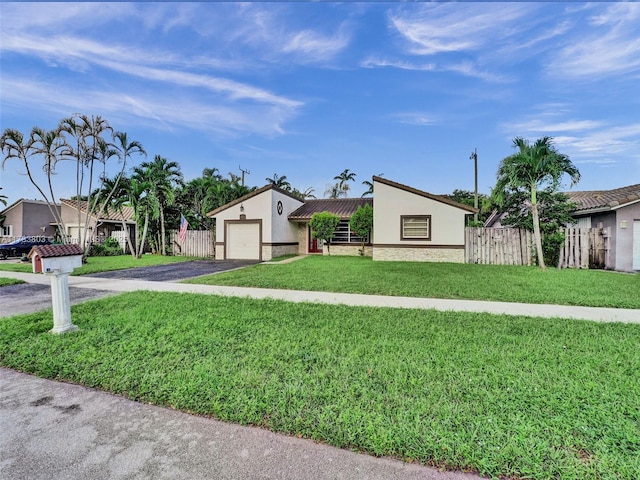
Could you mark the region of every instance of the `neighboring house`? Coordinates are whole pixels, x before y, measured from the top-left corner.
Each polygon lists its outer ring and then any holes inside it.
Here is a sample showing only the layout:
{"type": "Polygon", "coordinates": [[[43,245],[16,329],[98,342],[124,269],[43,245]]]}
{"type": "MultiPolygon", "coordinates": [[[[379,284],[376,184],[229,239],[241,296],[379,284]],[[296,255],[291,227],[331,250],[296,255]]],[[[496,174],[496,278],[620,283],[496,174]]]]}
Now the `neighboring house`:
{"type": "MultiPolygon", "coordinates": [[[[123,232],[123,222],[129,236],[133,242],[135,242],[137,225],[134,219],[134,212],[132,207],[124,207],[122,213],[114,211],[110,209],[99,218],[93,215],[89,215],[89,220],[87,224],[88,231],[86,236],[85,236],[87,243],[103,243],[106,238],[113,236],[119,236],[117,232],[123,232]]],[[[85,227],[85,222],[87,210],[87,202],[83,201],[77,202],[76,200],[60,199],[61,205],[61,216],[67,231],[64,233],[75,243],[79,242],[85,227]],[[78,220],[78,204],[80,213],[80,223],[78,220]]],[[[125,246],[126,238],[118,238],[125,251],[125,246]]]]}
{"type": "MultiPolygon", "coordinates": [[[[10,205],[0,212],[0,215],[5,217],[0,230],[0,237],[4,237],[39,236],[39,235],[53,237],[56,233],[56,226],[52,224],[54,218],[46,202],[41,200],[34,200],[20,199],[10,205]]],[[[60,205],[53,206],[60,211],[60,205]]]]}
{"type": "MultiPolygon", "coordinates": [[[[570,215],[578,222],[575,226],[581,228],[602,228],[605,241],[605,260],[604,265],[606,269],[630,272],[640,270],[640,184],[636,184],[611,190],[577,191],[564,192],[577,207],[570,215]]],[[[505,215],[495,210],[483,225],[488,228],[500,228],[505,215]]]]}
{"type": "Polygon", "coordinates": [[[373,176],[374,192],[374,227],[373,260],[427,261],[432,262],[453,262],[464,263],[466,216],[476,212],[475,208],[453,201],[446,197],[435,195],[382,178],[373,176]]]}
{"type": "Polygon", "coordinates": [[[605,244],[605,268],[630,272],[640,270],[640,184],[637,184],[611,190],[566,192],[570,200],[579,206],[571,215],[577,220],[577,227],[590,228],[603,228],[603,235],[609,245],[605,244]]]}
{"type": "Polygon", "coordinates": [[[268,185],[206,214],[216,220],[216,258],[268,260],[277,256],[294,253],[301,254],[326,253],[326,248],[313,237],[308,223],[314,213],[327,211],[340,216],[340,222],[331,242],[331,253],[335,255],[358,255],[364,240],[366,254],[377,260],[445,261],[464,262],[464,228],[466,215],[474,213],[475,209],[440,196],[434,195],[378,177],[373,177],[374,198],[323,199],[303,201],[287,192],[272,185],[268,185]],[[349,219],[358,207],[373,203],[374,211],[373,240],[358,238],[349,228],[349,219]]]}

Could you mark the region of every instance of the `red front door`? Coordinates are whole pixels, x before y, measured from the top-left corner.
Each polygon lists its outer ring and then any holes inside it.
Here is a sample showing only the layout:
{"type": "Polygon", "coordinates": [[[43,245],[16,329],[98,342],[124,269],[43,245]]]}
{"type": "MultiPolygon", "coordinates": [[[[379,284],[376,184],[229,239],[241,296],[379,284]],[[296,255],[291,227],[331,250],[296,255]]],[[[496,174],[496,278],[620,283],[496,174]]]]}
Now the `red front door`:
{"type": "Polygon", "coordinates": [[[322,253],[322,243],[318,241],[318,239],[313,237],[311,227],[309,227],[308,230],[309,244],[308,253],[322,253]]]}

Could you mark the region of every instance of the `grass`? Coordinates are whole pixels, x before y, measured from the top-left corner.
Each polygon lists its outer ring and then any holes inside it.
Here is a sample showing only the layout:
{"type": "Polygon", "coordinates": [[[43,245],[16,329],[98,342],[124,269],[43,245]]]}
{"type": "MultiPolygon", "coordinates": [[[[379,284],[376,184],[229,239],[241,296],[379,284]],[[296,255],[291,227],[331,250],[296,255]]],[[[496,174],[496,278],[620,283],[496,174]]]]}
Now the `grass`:
{"type": "MultiPolygon", "coordinates": [[[[76,270],[70,275],[80,275],[131,268],[153,266],[194,260],[199,259],[194,257],[176,256],[144,255],[139,259],[135,259],[130,255],[119,255],[121,256],[97,257],[89,257],[86,264],[76,270]]],[[[32,273],[32,267],[31,263],[17,261],[16,263],[0,263],[0,271],[14,271],[19,272],[32,273]]]]}
{"type": "Polygon", "coordinates": [[[398,296],[471,299],[512,302],[594,306],[599,307],[640,308],[640,275],[624,274],[599,270],[550,269],[543,271],[536,267],[410,262],[374,262],[370,258],[311,256],[292,263],[276,265],[258,265],[230,272],[192,279],[186,282],[195,283],[285,289],[323,291],[398,296]]]}
{"type": "Polygon", "coordinates": [[[234,422],[254,425],[376,455],[389,455],[442,468],[468,470],[495,477],[550,479],[640,479],[640,325],[613,324],[462,313],[319,305],[186,294],[137,292],[74,306],[71,315],[81,331],[57,337],[47,333],[52,324],[51,311],[5,319],[0,324],[0,365],[49,378],[75,382],[135,399],[234,422]]]}
{"type": "Polygon", "coordinates": [[[0,277],[0,287],[4,287],[7,286],[21,284],[26,282],[23,282],[23,281],[15,279],[0,277]]]}

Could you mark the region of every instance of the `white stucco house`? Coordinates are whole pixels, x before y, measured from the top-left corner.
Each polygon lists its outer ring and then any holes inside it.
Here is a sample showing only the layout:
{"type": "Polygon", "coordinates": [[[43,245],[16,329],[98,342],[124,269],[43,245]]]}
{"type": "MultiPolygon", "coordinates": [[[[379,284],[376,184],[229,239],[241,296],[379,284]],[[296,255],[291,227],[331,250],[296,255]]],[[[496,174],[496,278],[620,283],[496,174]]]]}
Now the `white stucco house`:
{"type": "Polygon", "coordinates": [[[374,192],[372,198],[302,200],[288,192],[271,185],[265,186],[206,214],[216,220],[216,259],[250,259],[266,261],[283,254],[326,254],[326,248],[313,237],[308,223],[313,213],[327,211],[340,216],[340,222],[331,243],[331,255],[359,255],[363,242],[365,246],[364,253],[376,260],[429,261],[464,262],[464,232],[466,216],[474,213],[475,209],[457,202],[379,177],[373,177],[374,192]],[[349,229],[349,218],[360,206],[373,205],[374,217],[372,238],[361,239],[349,229]]]}

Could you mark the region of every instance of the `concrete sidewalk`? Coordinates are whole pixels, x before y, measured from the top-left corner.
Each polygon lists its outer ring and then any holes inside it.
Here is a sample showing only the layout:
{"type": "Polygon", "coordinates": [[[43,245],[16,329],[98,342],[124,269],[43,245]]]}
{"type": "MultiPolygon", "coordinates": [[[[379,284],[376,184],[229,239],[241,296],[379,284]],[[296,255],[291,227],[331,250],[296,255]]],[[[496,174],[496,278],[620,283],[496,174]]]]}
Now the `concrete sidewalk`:
{"type": "Polygon", "coordinates": [[[137,402],[81,386],[47,380],[0,368],[0,479],[60,479],[180,479],[237,480],[268,479],[291,480],[419,480],[471,480],[481,478],[476,475],[457,472],[441,472],[433,468],[365,455],[267,431],[259,428],[244,427],[137,402]]]}
{"type": "MultiPolygon", "coordinates": [[[[433,309],[441,311],[457,311],[530,316],[548,318],[576,319],[609,322],[640,323],[640,309],[625,309],[573,306],[497,302],[468,300],[400,297],[320,292],[203,285],[116,279],[107,279],[83,276],[69,277],[70,287],[121,292],[143,290],[208,294],[230,296],[279,299],[294,302],[305,302],[362,306],[420,309],[433,309]]],[[[1,272],[2,276],[24,280],[30,283],[49,284],[49,280],[45,275],[14,272],[1,272]]]]}

